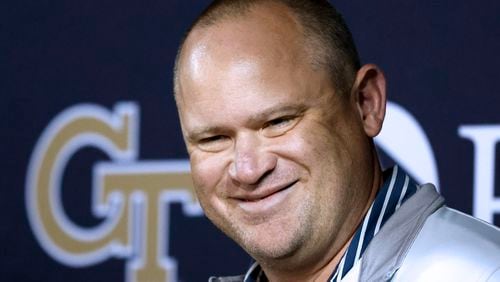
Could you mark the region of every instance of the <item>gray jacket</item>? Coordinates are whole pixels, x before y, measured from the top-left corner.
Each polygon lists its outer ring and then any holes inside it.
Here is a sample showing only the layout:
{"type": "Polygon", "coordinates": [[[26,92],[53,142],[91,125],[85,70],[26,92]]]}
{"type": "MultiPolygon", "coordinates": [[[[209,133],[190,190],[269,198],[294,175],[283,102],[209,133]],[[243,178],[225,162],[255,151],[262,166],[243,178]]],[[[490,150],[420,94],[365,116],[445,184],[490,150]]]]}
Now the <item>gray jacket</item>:
{"type": "MultiPolygon", "coordinates": [[[[470,216],[444,206],[444,200],[436,191],[434,186],[430,184],[425,184],[395,212],[370,243],[362,258],[359,277],[359,281],[423,281],[427,282],[436,281],[444,282],[449,281],[500,281],[500,229],[470,216]]],[[[213,277],[208,281],[232,282],[243,281],[244,275],[228,277],[213,277]]]]}

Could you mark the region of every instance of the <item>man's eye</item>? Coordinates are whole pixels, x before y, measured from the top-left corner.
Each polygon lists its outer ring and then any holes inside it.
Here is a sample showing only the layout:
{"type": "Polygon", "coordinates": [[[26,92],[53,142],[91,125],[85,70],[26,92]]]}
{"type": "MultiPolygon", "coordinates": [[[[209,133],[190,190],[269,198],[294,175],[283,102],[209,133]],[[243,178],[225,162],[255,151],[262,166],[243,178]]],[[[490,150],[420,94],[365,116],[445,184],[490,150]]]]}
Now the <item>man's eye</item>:
{"type": "Polygon", "coordinates": [[[274,119],[266,123],[267,127],[277,127],[284,126],[288,123],[291,122],[292,118],[288,117],[279,117],[281,118],[274,119]]]}
{"type": "Polygon", "coordinates": [[[213,135],[215,136],[211,136],[204,138],[200,139],[198,142],[198,146],[201,150],[211,152],[217,152],[225,149],[230,146],[231,141],[229,137],[222,135],[213,135]]]}
{"type": "Polygon", "coordinates": [[[265,136],[270,137],[280,136],[281,135],[287,132],[294,127],[298,120],[298,117],[294,116],[283,116],[285,117],[280,117],[269,121],[265,124],[262,130],[265,136]]]}

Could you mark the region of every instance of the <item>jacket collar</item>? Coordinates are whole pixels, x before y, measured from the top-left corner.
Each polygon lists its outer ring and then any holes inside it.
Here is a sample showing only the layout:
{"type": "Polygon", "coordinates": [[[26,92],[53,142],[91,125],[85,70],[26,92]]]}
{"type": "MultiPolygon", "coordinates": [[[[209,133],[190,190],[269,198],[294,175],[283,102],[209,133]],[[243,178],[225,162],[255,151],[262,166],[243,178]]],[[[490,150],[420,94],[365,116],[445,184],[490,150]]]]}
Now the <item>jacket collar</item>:
{"type": "Polygon", "coordinates": [[[427,218],[438,209],[444,205],[444,198],[437,193],[435,187],[431,184],[425,184],[418,189],[414,196],[408,199],[388,221],[373,240],[366,250],[361,265],[360,281],[389,281],[401,266],[409,250],[424,224],[427,218]]]}

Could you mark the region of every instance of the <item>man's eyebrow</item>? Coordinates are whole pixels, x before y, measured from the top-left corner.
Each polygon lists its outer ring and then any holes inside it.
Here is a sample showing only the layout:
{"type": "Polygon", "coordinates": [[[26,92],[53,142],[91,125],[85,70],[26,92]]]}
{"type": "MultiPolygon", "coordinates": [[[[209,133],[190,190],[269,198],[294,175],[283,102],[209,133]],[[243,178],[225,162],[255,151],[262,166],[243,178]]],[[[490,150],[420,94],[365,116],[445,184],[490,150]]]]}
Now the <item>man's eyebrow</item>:
{"type": "Polygon", "coordinates": [[[257,124],[265,121],[274,115],[283,114],[301,114],[306,109],[305,105],[301,104],[289,104],[283,105],[277,105],[266,109],[258,113],[254,114],[249,117],[248,122],[251,124],[257,124]]]}
{"type": "Polygon", "coordinates": [[[222,132],[223,130],[224,129],[220,126],[201,126],[190,131],[187,135],[187,140],[190,141],[194,141],[198,139],[201,136],[208,133],[213,133],[222,132]]]}

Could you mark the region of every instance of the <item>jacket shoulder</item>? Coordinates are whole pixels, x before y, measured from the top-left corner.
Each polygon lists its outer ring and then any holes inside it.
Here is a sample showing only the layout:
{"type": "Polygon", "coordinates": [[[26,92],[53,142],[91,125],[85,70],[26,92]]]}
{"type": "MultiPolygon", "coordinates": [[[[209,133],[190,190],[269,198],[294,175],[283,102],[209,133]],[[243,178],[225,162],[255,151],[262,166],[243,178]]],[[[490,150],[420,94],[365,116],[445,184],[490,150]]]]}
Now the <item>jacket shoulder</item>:
{"type": "Polygon", "coordinates": [[[428,217],[408,253],[395,278],[400,278],[395,280],[407,281],[404,277],[411,278],[409,281],[487,281],[500,267],[500,229],[492,225],[448,207],[442,207],[428,217]]]}

